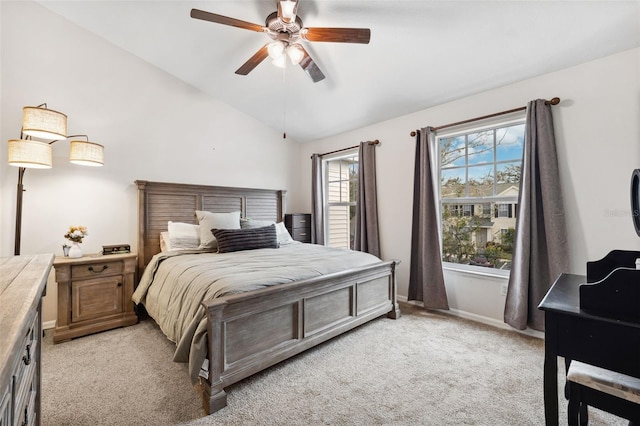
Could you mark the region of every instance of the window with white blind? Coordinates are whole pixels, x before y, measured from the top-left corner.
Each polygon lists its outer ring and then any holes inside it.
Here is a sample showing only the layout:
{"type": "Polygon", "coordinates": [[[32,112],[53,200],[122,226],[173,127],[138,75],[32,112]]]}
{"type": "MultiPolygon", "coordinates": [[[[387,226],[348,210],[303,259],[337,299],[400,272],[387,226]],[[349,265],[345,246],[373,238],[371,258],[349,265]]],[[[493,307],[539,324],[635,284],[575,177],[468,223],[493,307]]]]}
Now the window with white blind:
{"type": "Polygon", "coordinates": [[[349,249],[353,249],[355,224],[355,211],[358,181],[358,153],[356,149],[342,153],[340,156],[323,160],[325,207],[325,245],[349,249]]]}

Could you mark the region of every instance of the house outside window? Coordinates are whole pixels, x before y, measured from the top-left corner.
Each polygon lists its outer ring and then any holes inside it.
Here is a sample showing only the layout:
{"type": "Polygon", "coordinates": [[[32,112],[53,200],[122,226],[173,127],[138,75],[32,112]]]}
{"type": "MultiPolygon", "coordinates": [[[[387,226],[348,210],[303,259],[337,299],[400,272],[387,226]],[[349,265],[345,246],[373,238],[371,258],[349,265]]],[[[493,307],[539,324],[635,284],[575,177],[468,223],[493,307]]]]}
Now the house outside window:
{"type": "Polygon", "coordinates": [[[325,245],[348,249],[353,249],[355,226],[355,213],[358,182],[358,150],[347,151],[340,156],[327,159],[323,161],[325,205],[325,245]]]}
{"type": "Polygon", "coordinates": [[[451,263],[510,270],[513,251],[513,238],[515,234],[517,202],[521,174],[524,143],[524,115],[516,119],[483,128],[436,135],[436,143],[439,150],[439,167],[442,255],[445,265],[451,263]]]}

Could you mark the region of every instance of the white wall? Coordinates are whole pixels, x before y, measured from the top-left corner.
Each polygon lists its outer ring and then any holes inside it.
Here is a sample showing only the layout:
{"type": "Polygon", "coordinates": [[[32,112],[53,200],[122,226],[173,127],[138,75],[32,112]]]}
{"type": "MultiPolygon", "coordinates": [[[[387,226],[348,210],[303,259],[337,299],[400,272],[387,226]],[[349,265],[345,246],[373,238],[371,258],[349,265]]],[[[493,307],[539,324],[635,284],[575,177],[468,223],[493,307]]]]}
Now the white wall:
{"type": "MultiPolygon", "coordinates": [[[[300,153],[301,177],[298,181],[309,182],[311,174],[310,155],[351,146],[365,140],[379,139],[382,143],[377,149],[378,192],[382,258],[402,260],[398,273],[400,295],[406,297],[408,288],[411,230],[412,193],[415,140],[408,134],[416,128],[441,125],[525,105],[529,100],[559,96],[563,102],[553,108],[564,201],[568,222],[570,244],[571,272],[585,274],[585,261],[600,258],[612,249],[640,249],[640,240],[635,234],[631,219],[630,198],[630,179],[633,169],[640,168],[640,109],[638,104],[640,87],[639,49],[634,49],[585,64],[513,84],[302,146],[300,153]]],[[[479,316],[490,322],[502,323],[505,296],[500,293],[505,279],[475,276],[447,270],[445,278],[451,308],[470,316],[479,316]]],[[[297,210],[310,211],[310,197],[302,191],[294,191],[304,197],[293,201],[297,210]]]]}
{"type": "MultiPolygon", "coordinates": [[[[129,243],[135,250],[137,234],[137,192],[133,183],[135,179],[289,190],[297,175],[297,167],[289,167],[298,160],[298,145],[292,140],[283,140],[280,131],[269,128],[84,30],[35,3],[22,2],[0,2],[2,67],[1,72],[1,121],[0,138],[4,146],[0,151],[0,256],[11,256],[13,252],[17,168],[6,165],[6,141],[20,137],[22,107],[47,102],[48,107],[68,114],[68,134],[88,134],[90,139],[105,146],[105,166],[101,168],[76,166],[68,162],[69,142],[63,141],[53,144],[54,168],[47,170],[27,170],[25,177],[22,254],[53,252],[60,255],[65,233],[70,225],[86,225],[90,234],[82,245],[85,252],[98,252],[104,244],[129,243]]],[[[55,318],[55,286],[49,285],[44,317],[45,321],[55,318]]]]}
{"type": "MultiPolygon", "coordinates": [[[[571,243],[572,272],[583,273],[585,261],[598,258],[614,248],[640,249],[640,242],[632,228],[629,201],[629,180],[632,169],[640,167],[639,120],[640,50],[636,49],[606,58],[483,93],[302,146],[226,105],[221,103],[67,21],[33,2],[0,2],[0,67],[0,141],[19,137],[22,106],[44,103],[69,115],[69,134],[88,134],[91,139],[106,146],[106,165],[98,169],[72,165],[67,162],[68,141],[54,144],[54,169],[26,171],[22,253],[61,252],[62,236],[70,224],[88,225],[90,235],[83,245],[86,252],[99,251],[100,245],[127,242],[136,247],[136,195],[133,180],[139,179],[285,189],[289,192],[287,212],[310,212],[310,154],[324,152],[357,144],[363,140],[379,139],[383,144],[377,148],[382,257],[402,260],[398,273],[401,297],[407,295],[410,246],[414,141],[409,132],[419,127],[444,124],[523,105],[531,99],[561,96],[563,103],[553,108],[571,243]]],[[[501,323],[504,300],[501,291],[502,280],[447,271],[445,275],[451,308],[501,323]]],[[[6,165],[6,148],[0,150],[0,256],[12,255],[17,169],[6,165]]],[[[45,321],[55,318],[55,288],[49,287],[45,303],[45,321]]]]}

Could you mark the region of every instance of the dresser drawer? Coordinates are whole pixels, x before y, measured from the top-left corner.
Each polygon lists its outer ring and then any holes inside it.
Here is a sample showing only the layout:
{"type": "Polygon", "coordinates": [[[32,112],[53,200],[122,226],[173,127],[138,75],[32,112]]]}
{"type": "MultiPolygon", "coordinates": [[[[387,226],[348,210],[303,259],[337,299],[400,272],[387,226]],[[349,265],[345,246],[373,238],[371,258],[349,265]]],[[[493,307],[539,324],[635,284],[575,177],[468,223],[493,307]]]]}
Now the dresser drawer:
{"type": "Polygon", "coordinates": [[[36,425],[37,423],[36,398],[37,394],[34,389],[30,393],[28,398],[24,405],[22,406],[16,415],[18,421],[15,425],[23,425],[27,426],[36,425]]]}
{"type": "Polygon", "coordinates": [[[7,389],[3,391],[4,393],[0,395],[0,426],[6,426],[10,425],[11,415],[11,396],[10,387],[7,387],[7,389]]]}
{"type": "Polygon", "coordinates": [[[19,359],[14,372],[14,381],[15,385],[14,394],[14,418],[22,420],[16,424],[31,424],[28,413],[31,411],[35,413],[35,399],[31,400],[37,391],[37,385],[35,376],[36,370],[38,347],[40,343],[38,333],[38,324],[39,318],[37,314],[35,319],[23,340],[21,353],[19,355],[19,359]],[[28,420],[25,423],[24,419],[28,420]]]}
{"type": "Polygon", "coordinates": [[[310,214],[290,214],[285,216],[285,226],[289,228],[306,228],[310,227],[310,214]]]}
{"type": "Polygon", "coordinates": [[[71,276],[73,280],[81,278],[92,278],[109,275],[118,274],[122,274],[124,270],[123,262],[114,262],[96,261],[98,262],[71,266],[71,276]]]}
{"type": "Polygon", "coordinates": [[[292,238],[297,241],[309,243],[311,240],[311,236],[309,230],[305,228],[293,228],[292,231],[292,238]]]}

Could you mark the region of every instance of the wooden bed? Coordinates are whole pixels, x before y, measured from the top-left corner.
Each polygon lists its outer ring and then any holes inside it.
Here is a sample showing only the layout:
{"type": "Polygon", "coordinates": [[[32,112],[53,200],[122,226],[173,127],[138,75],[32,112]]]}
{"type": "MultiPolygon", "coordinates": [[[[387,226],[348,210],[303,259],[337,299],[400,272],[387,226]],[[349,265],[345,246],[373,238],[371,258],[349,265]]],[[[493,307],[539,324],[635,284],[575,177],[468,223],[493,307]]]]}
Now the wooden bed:
{"type": "MultiPolygon", "coordinates": [[[[226,406],[225,387],[373,319],[384,315],[394,319],[400,316],[396,295],[395,260],[348,270],[323,276],[215,299],[203,303],[207,313],[209,379],[201,378],[203,408],[209,414],[226,406]]],[[[153,256],[160,252],[159,233],[166,230],[168,221],[196,223],[195,210],[218,212],[241,211],[241,216],[259,220],[283,221],[285,191],[152,182],[137,180],[139,201],[138,277],[153,256]]]]}

